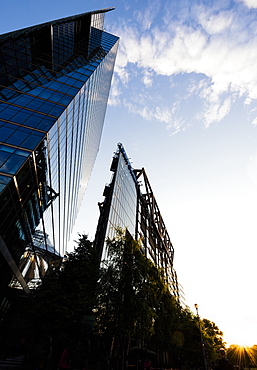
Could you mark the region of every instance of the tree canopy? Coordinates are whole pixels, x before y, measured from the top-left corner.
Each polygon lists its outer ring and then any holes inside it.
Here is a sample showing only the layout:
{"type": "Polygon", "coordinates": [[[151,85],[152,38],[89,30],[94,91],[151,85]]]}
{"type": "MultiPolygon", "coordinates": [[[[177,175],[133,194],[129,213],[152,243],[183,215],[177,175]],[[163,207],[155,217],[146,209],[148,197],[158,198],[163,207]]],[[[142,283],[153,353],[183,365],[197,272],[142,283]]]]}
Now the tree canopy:
{"type": "Polygon", "coordinates": [[[66,255],[61,266],[50,271],[47,276],[43,279],[42,284],[34,293],[34,303],[28,310],[32,330],[36,327],[45,332],[52,335],[60,340],[64,340],[68,337],[77,337],[82,327],[83,318],[87,315],[91,314],[96,302],[96,287],[98,275],[98,260],[96,250],[92,242],[88,240],[87,235],[79,235],[79,239],[73,252],[66,255]]]}
{"type": "Polygon", "coordinates": [[[53,269],[43,281],[42,285],[34,294],[34,305],[28,310],[31,331],[36,330],[52,336],[56,342],[64,344],[67,340],[77,341],[86,338],[90,339],[92,364],[96,364],[102,361],[102,368],[106,369],[110,366],[117,369],[125,369],[128,362],[136,365],[145,358],[150,359],[159,366],[172,366],[178,368],[185,366],[196,367],[203,367],[202,345],[199,327],[201,330],[208,357],[209,362],[214,361],[219,347],[223,345],[222,333],[214,323],[206,319],[202,320],[197,317],[187,308],[183,308],[170,292],[166,283],[161,269],[159,269],[142,253],[141,244],[133,239],[129,234],[118,229],[115,239],[105,241],[109,256],[106,261],[102,261],[100,267],[97,247],[84,235],[80,235],[74,252],[68,253],[60,267],[53,269]]]}

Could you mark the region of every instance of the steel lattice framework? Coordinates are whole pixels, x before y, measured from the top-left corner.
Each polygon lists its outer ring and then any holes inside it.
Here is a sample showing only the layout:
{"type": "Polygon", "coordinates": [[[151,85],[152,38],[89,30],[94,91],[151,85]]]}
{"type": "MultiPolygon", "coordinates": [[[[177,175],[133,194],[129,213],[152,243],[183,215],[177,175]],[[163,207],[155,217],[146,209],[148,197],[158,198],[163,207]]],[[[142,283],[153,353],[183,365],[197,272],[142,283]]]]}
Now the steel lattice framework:
{"type": "Polygon", "coordinates": [[[145,170],[144,168],[140,169],[135,169],[134,172],[140,188],[138,200],[138,206],[137,235],[137,239],[141,239],[145,249],[144,253],[159,267],[162,268],[165,273],[166,280],[173,295],[179,298],[179,291],[176,273],[173,267],[174,249],[164,222],[162,217],[155,197],[145,170]]]}

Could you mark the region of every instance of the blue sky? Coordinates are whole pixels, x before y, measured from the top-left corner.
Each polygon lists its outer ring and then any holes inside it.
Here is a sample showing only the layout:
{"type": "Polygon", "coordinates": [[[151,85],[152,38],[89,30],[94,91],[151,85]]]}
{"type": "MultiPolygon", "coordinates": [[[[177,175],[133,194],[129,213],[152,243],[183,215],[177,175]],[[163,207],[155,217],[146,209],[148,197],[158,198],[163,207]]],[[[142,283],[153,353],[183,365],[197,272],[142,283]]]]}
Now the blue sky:
{"type": "Polygon", "coordinates": [[[256,296],[255,298],[257,245],[256,224],[257,196],[257,30],[257,0],[217,1],[192,0],[188,1],[162,0],[111,0],[72,1],[62,0],[12,0],[1,4],[1,33],[92,10],[115,6],[115,10],[106,15],[105,28],[121,38],[100,150],[74,231],[73,239],[79,231],[87,233],[93,238],[98,216],[97,202],[102,200],[103,187],[110,179],[109,167],[117,142],[122,142],[135,168],[145,168],[175,250],[175,265],[179,282],[183,285],[187,303],[194,312],[194,303],[198,303],[200,315],[214,321],[224,333],[224,339],[229,343],[250,344],[257,343],[256,296]]]}

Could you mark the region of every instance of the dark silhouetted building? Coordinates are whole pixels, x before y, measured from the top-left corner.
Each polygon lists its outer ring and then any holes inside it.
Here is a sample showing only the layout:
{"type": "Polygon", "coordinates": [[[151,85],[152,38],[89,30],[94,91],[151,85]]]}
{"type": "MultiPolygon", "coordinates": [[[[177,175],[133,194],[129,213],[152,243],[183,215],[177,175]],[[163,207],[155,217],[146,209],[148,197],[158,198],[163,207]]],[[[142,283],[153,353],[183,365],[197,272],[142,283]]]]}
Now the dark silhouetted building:
{"type": "Polygon", "coordinates": [[[103,31],[104,14],[114,8],[110,8],[90,12],[54,21],[1,35],[0,40],[0,322],[10,306],[10,300],[8,286],[19,287],[29,294],[28,285],[44,275],[48,264],[59,258],[66,250],[67,244],[99,147],[118,44],[118,37],[103,31]]]}
{"type": "Polygon", "coordinates": [[[163,271],[171,293],[179,302],[180,298],[180,289],[177,280],[177,276],[173,266],[174,249],[163,220],[157,203],[144,168],[140,169],[133,169],[123,146],[120,142],[114,155],[110,169],[113,173],[110,184],[106,185],[103,194],[105,198],[103,202],[99,204],[100,214],[95,241],[100,251],[102,261],[108,261],[108,253],[107,246],[105,242],[107,238],[114,239],[117,228],[126,229],[133,238],[140,241],[142,253],[163,271]]]}

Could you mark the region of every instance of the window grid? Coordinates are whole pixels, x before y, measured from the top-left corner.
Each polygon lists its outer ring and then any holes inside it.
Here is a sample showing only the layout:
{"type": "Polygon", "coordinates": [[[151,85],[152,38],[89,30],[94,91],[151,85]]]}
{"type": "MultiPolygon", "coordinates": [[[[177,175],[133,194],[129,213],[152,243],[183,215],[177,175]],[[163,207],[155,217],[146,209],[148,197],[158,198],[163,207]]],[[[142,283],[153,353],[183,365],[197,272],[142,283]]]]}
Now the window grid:
{"type": "MultiPolygon", "coordinates": [[[[11,192],[8,197],[10,208],[15,207],[17,236],[30,243],[35,229],[43,231],[45,226],[47,238],[61,254],[67,249],[67,241],[72,229],[79,206],[95,160],[99,145],[117,46],[117,38],[102,31],[104,14],[92,14],[90,37],[78,42],[76,32],[80,32],[76,19],[66,22],[50,25],[47,29],[50,39],[41,46],[40,28],[33,28],[33,37],[21,33],[16,37],[0,39],[0,178],[1,202],[2,194],[11,192]],[[11,176],[17,176],[19,190],[23,195],[20,200],[11,176]],[[31,158],[36,158],[35,167],[31,158]],[[29,168],[26,177],[24,171],[29,168]],[[23,206],[24,213],[20,212],[23,206]]],[[[10,242],[14,251],[16,244],[10,242]]],[[[8,210],[7,215],[13,214],[8,210]]]]}

